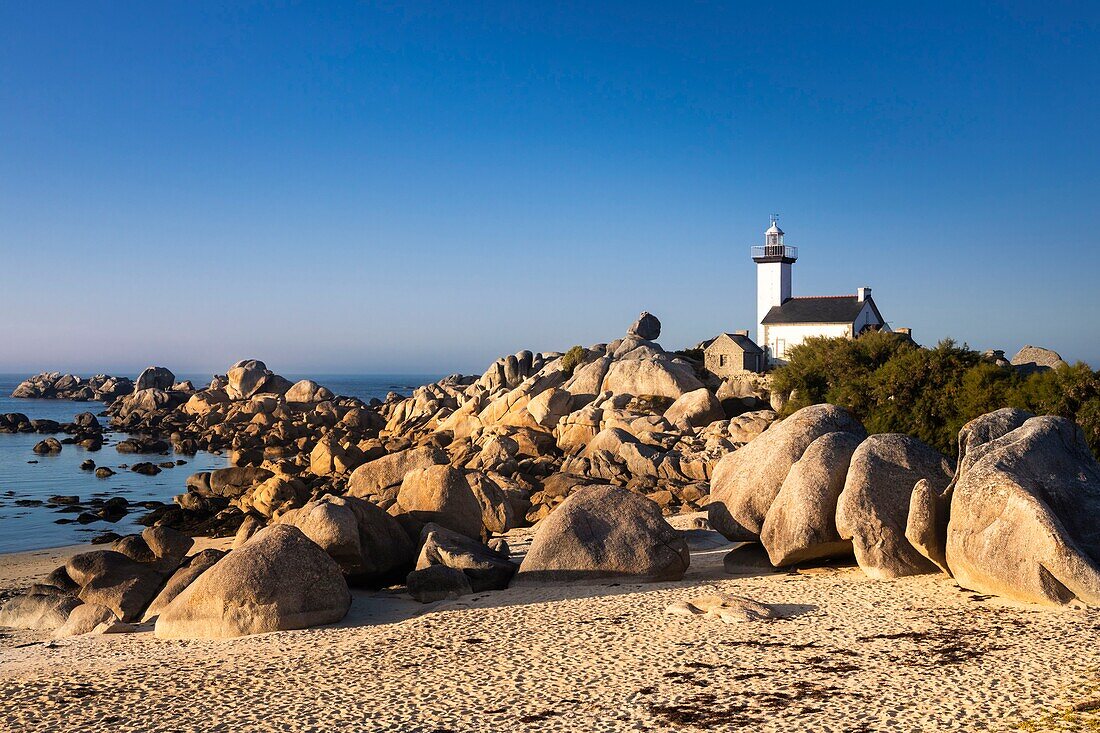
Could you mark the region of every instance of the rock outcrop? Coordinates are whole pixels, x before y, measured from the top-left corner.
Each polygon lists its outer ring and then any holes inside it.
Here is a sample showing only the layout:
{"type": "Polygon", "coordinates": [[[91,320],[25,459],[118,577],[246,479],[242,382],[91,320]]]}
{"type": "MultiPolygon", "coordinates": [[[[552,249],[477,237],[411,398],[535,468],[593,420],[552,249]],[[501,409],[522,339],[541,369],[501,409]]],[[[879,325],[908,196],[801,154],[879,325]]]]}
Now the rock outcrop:
{"type": "Polygon", "coordinates": [[[711,478],[711,500],[708,511],[711,526],[733,541],[755,541],[759,537],[765,517],[791,469],[812,442],[823,435],[834,432],[848,432],[864,438],[867,431],[845,408],[824,404],[804,408],[772,426],[736,452],[728,454],[717,463],[711,478]]]}
{"type": "Polygon", "coordinates": [[[682,577],[690,562],[687,544],[682,535],[665,521],[658,506],[650,500],[627,491],[610,486],[590,486],[573,494],[542,522],[520,567],[517,582],[570,582],[622,577],[638,581],[676,580],[682,577]]]}
{"type": "Polygon", "coordinates": [[[155,627],[156,636],[163,638],[229,638],[273,631],[304,628],[337,622],[345,616],[350,606],[350,595],[339,566],[328,554],[291,524],[276,524],[261,531],[202,574],[162,610],[155,627]]]}
{"type": "Polygon", "coordinates": [[[914,486],[923,479],[941,493],[952,479],[950,465],[942,455],[915,438],[901,434],[876,434],[866,439],[853,454],[843,489],[838,500],[836,522],[840,537],[852,540],[856,559],[861,569],[871,577],[888,578],[934,572],[936,567],[916,550],[904,536],[914,486]]]}
{"type": "Polygon", "coordinates": [[[299,508],[288,511],[279,518],[279,522],[294,525],[308,538],[318,545],[338,564],[350,583],[356,585],[381,586],[398,580],[404,576],[415,560],[416,548],[399,523],[383,510],[368,501],[349,496],[345,497],[326,495],[299,508]]]}
{"type": "Polygon", "coordinates": [[[1077,600],[1090,605],[1100,605],[1100,535],[1095,518],[1100,515],[1100,468],[1077,426],[1062,417],[1033,417],[1011,432],[971,449],[952,492],[945,558],[955,580],[964,588],[1029,602],[1058,605],[1077,600]]]}
{"type": "Polygon", "coordinates": [[[782,566],[829,557],[851,555],[852,541],[842,539],[836,527],[836,512],[838,499],[844,487],[850,460],[863,439],[859,434],[847,432],[832,432],[815,439],[792,466],[765,517],[759,537],[773,565],[782,566]]]}
{"type": "Polygon", "coordinates": [[[913,490],[906,526],[906,538],[922,555],[933,562],[942,570],[950,574],[946,559],[947,526],[949,522],[951,497],[955,485],[964,471],[974,461],[976,448],[1011,432],[1022,425],[1034,415],[1025,411],[1012,408],[1004,408],[976,418],[963,426],[958,437],[958,457],[956,470],[952,481],[946,489],[939,491],[936,486],[925,480],[919,481],[913,490]]]}

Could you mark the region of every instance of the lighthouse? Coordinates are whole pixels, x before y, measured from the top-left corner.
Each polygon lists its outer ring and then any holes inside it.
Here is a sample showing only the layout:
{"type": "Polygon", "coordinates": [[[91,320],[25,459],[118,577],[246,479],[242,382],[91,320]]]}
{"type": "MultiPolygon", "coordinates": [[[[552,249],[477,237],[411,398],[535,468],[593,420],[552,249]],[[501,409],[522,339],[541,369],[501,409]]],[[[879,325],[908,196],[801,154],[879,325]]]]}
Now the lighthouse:
{"type": "Polygon", "coordinates": [[[792,297],[792,267],[798,256],[797,248],[784,244],[784,232],[777,226],[778,215],[771,215],[771,226],[765,231],[765,242],[763,246],[752,246],[751,251],[752,259],[757,265],[757,343],[766,349],[768,345],[763,321],[771,309],[781,305],[792,297]]]}

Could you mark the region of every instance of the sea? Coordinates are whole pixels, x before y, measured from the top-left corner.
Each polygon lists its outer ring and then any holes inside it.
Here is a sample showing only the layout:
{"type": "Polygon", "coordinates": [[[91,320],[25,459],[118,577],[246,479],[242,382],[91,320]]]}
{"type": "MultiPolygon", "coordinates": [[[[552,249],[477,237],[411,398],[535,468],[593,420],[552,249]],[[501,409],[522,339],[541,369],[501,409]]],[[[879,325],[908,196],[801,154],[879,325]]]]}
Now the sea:
{"type": "MultiPolygon", "coordinates": [[[[187,475],[228,466],[226,456],[200,452],[195,455],[142,455],[118,453],[114,446],[127,435],[111,431],[101,451],[88,451],[76,445],[65,445],[59,455],[35,455],[32,447],[47,436],[33,433],[0,434],[0,553],[19,552],[88,542],[95,534],[110,530],[123,535],[141,530],[137,520],[146,510],[139,507],[113,524],[103,520],[87,524],[58,522],[75,519],[78,514],[62,512],[45,502],[53,495],[78,496],[82,501],[120,496],[133,503],[150,500],[169,502],[172,496],[183,492],[187,475]],[[160,463],[178,459],[187,463],[149,477],[119,467],[145,461],[160,463]],[[80,470],[80,464],[87,459],[117,471],[115,475],[105,479],[96,478],[93,471],[80,470]]],[[[384,399],[391,391],[408,397],[416,387],[442,379],[443,374],[301,375],[283,374],[292,381],[309,377],[337,394],[364,399],[384,399]]],[[[51,419],[65,424],[81,412],[93,412],[109,430],[104,403],[46,399],[15,399],[9,395],[28,374],[0,374],[0,414],[18,412],[32,419],[51,419]]],[[[197,388],[209,383],[211,375],[177,374],[177,380],[191,380],[197,388]]],[[[59,440],[68,436],[57,434],[59,440]]]]}

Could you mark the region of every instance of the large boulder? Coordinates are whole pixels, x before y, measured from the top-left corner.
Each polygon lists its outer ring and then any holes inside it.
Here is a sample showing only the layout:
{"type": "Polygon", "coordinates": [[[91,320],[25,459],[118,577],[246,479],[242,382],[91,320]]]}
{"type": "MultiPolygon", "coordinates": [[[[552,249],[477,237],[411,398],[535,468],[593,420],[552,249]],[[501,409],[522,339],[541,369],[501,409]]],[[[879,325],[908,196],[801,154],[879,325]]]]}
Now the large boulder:
{"type": "Polygon", "coordinates": [[[258,360],[243,360],[235,365],[227,373],[228,384],[225,391],[232,400],[240,400],[247,399],[262,391],[265,384],[272,374],[263,362],[258,360]]]}
{"type": "Polygon", "coordinates": [[[425,526],[422,536],[423,542],[416,566],[418,571],[437,565],[441,565],[461,571],[467,576],[473,592],[505,589],[518,568],[506,555],[468,537],[433,523],[425,526]]]}
{"type": "Polygon", "coordinates": [[[277,522],[292,524],[336,561],[351,583],[363,585],[383,585],[400,579],[414,562],[416,549],[399,523],[382,509],[367,501],[353,497],[327,495],[287,512],[277,522]]]}
{"type": "Polygon", "coordinates": [[[623,577],[638,581],[680,580],[691,561],[687,544],[681,533],[666,522],[658,505],[647,498],[613,486],[589,486],[576,491],[542,522],[520,567],[516,581],[533,582],[568,582],[623,577]]]}
{"type": "Polygon", "coordinates": [[[273,472],[264,468],[249,466],[234,466],[210,471],[206,471],[193,474],[187,478],[186,483],[188,490],[204,497],[219,497],[233,499],[239,497],[252,487],[274,476],[273,472]]]}
{"type": "Polygon", "coordinates": [[[643,358],[625,358],[612,361],[604,378],[600,391],[617,395],[654,396],[676,399],[687,393],[703,388],[692,367],[685,362],[668,358],[664,353],[656,356],[643,358]]]}
{"type": "Polygon", "coordinates": [[[402,481],[396,503],[401,513],[409,515],[412,519],[422,524],[435,523],[474,539],[480,539],[483,533],[482,509],[462,471],[447,465],[438,465],[409,472],[402,481]]]}
{"type": "Polygon", "coordinates": [[[304,628],[337,622],[345,616],[350,606],[350,594],[340,568],[332,558],[293,525],[277,524],[260,531],[240,548],[231,552],[194,581],[161,612],[155,627],[156,636],[163,638],[229,638],[273,631],[304,628]]]}
{"type": "Polygon", "coordinates": [[[648,312],[643,311],[635,322],[628,328],[628,336],[634,336],[640,339],[653,341],[659,338],[661,331],[661,324],[658,318],[648,312]]]}
{"type": "Polygon", "coordinates": [[[206,549],[194,555],[171,576],[165,586],[151,602],[144,612],[141,619],[143,623],[155,619],[168,604],[173,600],[197,578],[222,558],[227,553],[216,549],[206,549]]]}
{"type": "Polygon", "coordinates": [[[766,515],[792,467],[812,442],[823,435],[834,432],[848,432],[864,438],[867,431],[845,408],[826,404],[805,407],[770,427],[741,448],[724,456],[716,465],[711,476],[711,502],[708,506],[709,521],[713,528],[733,541],[754,541],[758,539],[766,515]]]}
{"type": "Polygon", "coordinates": [[[331,400],[336,396],[330,390],[309,379],[304,379],[293,384],[286,392],[284,396],[288,402],[307,403],[313,403],[331,400]]]}
{"type": "Polygon", "coordinates": [[[78,597],[86,603],[95,603],[107,607],[122,621],[129,622],[139,619],[142,612],[159,591],[165,580],[165,574],[151,563],[136,561],[122,553],[112,550],[99,550],[76,555],[69,559],[65,566],[68,576],[80,586],[78,597]]]}
{"type": "Polygon", "coordinates": [[[1018,428],[971,451],[972,458],[954,486],[946,547],[946,562],[959,586],[984,593],[991,593],[1022,601],[1058,605],[1077,599],[1089,605],[1100,605],[1100,469],[1077,425],[1062,417],[1033,417],[1018,428]]]}
{"type": "Polygon", "coordinates": [[[681,396],[664,412],[664,417],[671,425],[686,425],[690,427],[703,427],[717,421],[725,419],[725,413],[721,404],[713,393],[704,387],[681,396]]]}
{"type": "Polygon", "coordinates": [[[422,603],[430,603],[443,600],[459,598],[474,592],[467,575],[459,570],[442,565],[433,565],[423,569],[415,570],[407,575],[406,586],[409,593],[414,599],[422,603]]]}
{"type": "Polygon", "coordinates": [[[467,472],[467,481],[482,510],[482,523],[488,532],[503,533],[519,525],[524,513],[516,511],[516,502],[505,492],[500,484],[507,480],[497,474],[492,475],[478,471],[467,472]]]}
{"type": "Polygon", "coordinates": [[[1045,348],[1026,345],[1012,357],[1010,363],[1019,372],[1026,374],[1053,369],[1067,364],[1058,353],[1045,348]]]}
{"type": "Polygon", "coordinates": [[[946,546],[952,491],[962,474],[975,459],[975,449],[1016,429],[1034,416],[1028,412],[1013,408],[1004,408],[973,419],[962,427],[958,437],[958,458],[955,474],[950,485],[941,492],[928,481],[922,480],[914,487],[906,525],[906,538],[921,554],[933,562],[944,571],[950,574],[946,559],[946,546]]]}
{"type": "Polygon", "coordinates": [[[63,625],[73,610],[81,605],[81,601],[74,596],[56,593],[32,593],[25,595],[15,596],[0,606],[0,627],[39,630],[53,630],[63,625]]]}
{"type": "Polygon", "coordinates": [[[446,464],[448,460],[446,452],[433,444],[389,454],[363,464],[352,471],[348,479],[348,495],[363,498],[373,496],[390,487],[400,484],[408,473],[435,465],[446,464]]]}
{"type": "Polygon", "coordinates": [[[783,566],[811,560],[852,554],[851,541],[841,539],[836,527],[835,517],[838,498],[844,487],[850,461],[863,438],[855,433],[835,432],[825,434],[812,442],[789,472],[765,517],[760,537],[773,565],[783,566]]]}
{"type": "Polygon", "coordinates": [[[879,434],[868,437],[853,454],[843,490],[838,500],[836,522],[840,537],[853,540],[853,547],[858,564],[870,577],[889,578],[935,572],[935,566],[915,549],[904,536],[912,494],[917,483],[924,479],[937,491],[942,492],[951,480],[951,468],[946,458],[917,439],[903,434],[879,434]]]}
{"type": "Polygon", "coordinates": [[[85,603],[74,608],[64,623],[55,629],[52,635],[55,638],[66,638],[90,633],[102,625],[108,625],[119,621],[114,613],[107,607],[93,603],[85,603]]]}
{"type": "Polygon", "coordinates": [[[175,376],[170,370],[164,367],[155,366],[151,366],[142,371],[138,377],[135,384],[135,390],[151,389],[166,390],[170,390],[175,382],[175,376]]]}

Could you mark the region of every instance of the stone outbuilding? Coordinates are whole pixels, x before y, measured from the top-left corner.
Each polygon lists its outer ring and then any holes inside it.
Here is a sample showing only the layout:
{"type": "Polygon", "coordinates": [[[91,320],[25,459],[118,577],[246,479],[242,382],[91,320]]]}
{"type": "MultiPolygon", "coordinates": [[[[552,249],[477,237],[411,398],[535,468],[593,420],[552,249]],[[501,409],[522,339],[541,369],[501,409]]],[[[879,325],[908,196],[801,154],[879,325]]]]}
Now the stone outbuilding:
{"type": "Polygon", "coordinates": [[[732,333],[722,333],[704,344],[704,366],[708,372],[722,379],[744,371],[762,373],[766,367],[764,351],[748,336],[748,331],[737,331],[732,333]]]}

